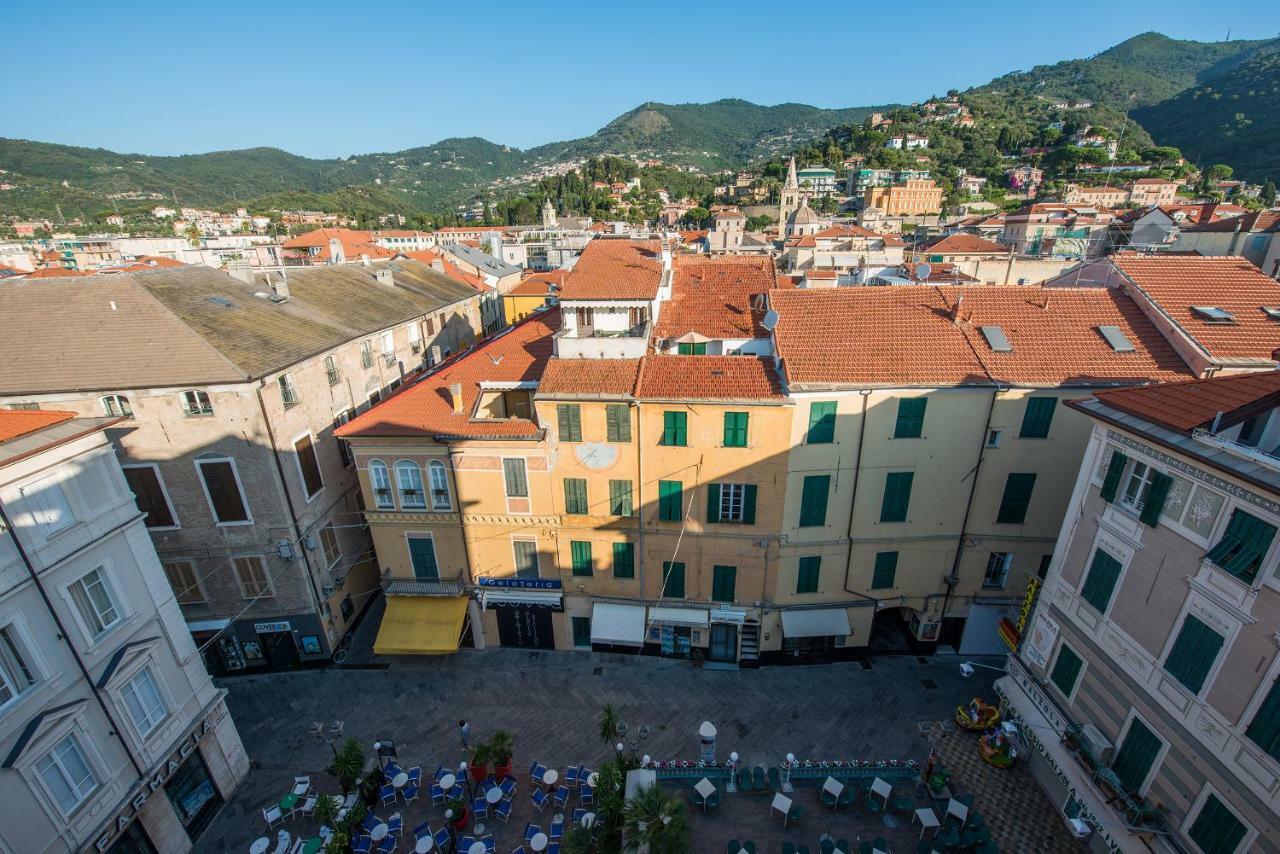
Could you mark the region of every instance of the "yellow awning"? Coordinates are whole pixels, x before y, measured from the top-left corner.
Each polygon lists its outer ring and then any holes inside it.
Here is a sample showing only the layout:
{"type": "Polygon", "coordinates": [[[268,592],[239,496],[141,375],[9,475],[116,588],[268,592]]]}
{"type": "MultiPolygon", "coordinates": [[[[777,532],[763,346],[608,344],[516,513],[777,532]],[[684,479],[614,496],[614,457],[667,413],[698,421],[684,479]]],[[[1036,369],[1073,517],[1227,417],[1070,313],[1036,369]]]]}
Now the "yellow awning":
{"type": "Polygon", "coordinates": [[[433,597],[387,596],[385,612],[374,647],[375,654],[424,654],[428,655],[449,654],[457,651],[467,608],[468,597],[433,597]]]}

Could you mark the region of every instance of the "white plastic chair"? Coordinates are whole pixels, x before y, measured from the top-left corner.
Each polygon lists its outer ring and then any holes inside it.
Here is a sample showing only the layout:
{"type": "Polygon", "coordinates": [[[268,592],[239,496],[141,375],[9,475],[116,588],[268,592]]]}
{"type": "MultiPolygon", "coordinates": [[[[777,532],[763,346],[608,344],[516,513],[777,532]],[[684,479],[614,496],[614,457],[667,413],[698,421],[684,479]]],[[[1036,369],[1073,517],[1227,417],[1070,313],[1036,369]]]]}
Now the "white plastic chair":
{"type": "Polygon", "coordinates": [[[306,799],[304,803],[303,803],[295,809],[295,813],[299,812],[306,816],[311,815],[317,803],[318,798],[316,794],[311,794],[306,799]]]}
{"type": "Polygon", "coordinates": [[[296,776],[294,788],[292,790],[292,794],[301,797],[308,795],[311,790],[311,785],[309,776],[296,776]]]}
{"type": "Polygon", "coordinates": [[[262,809],[263,820],[268,824],[268,829],[273,828],[275,824],[284,821],[279,805],[274,805],[262,809]]]}
{"type": "Polygon", "coordinates": [[[279,831],[277,839],[277,846],[274,850],[273,854],[287,854],[290,844],[292,840],[291,834],[287,831],[283,829],[279,831]]]}

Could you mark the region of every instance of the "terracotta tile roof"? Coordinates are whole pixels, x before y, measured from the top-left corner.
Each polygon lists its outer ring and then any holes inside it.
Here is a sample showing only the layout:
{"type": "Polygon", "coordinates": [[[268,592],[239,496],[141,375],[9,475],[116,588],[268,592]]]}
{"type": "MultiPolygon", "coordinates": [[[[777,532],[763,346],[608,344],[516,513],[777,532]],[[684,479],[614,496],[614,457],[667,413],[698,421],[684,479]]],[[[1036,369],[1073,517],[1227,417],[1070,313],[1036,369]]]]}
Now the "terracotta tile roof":
{"type": "Polygon", "coordinates": [[[1107,406],[1174,430],[1185,432],[1210,425],[1220,412],[1224,416],[1220,422],[1220,428],[1232,426],[1260,410],[1271,408],[1280,400],[1280,371],[1262,371],[1128,389],[1098,391],[1094,396],[1107,406]]]}
{"type": "Polygon", "coordinates": [[[644,358],[638,383],[637,396],[642,398],[722,400],[755,399],[780,399],[784,397],[780,380],[769,357],[743,356],[693,356],[651,355],[644,358]]]}
{"type": "Polygon", "coordinates": [[[1011,251],[1009,247],[994,242],[977,236],[965,233],[956,233],[925,244],[922,250],[932,254],[995,254],[1008,255],[1011,251]]]}
{"type": "Polygon", "coordinates": [[[857,225],[847,224],[832,226],[818,232],[813,236],[819,239],[836,239],[856,237],[875,238],[884,236],[857,225]]]}
{"type": "Polygon", "coordinates": [[[837,272],[833,269],[815,269],[811,268],[804,272],[805,278],[814,279],[829,279],[833,280],[837,278],[837,272]]]}
{"type": "Polygon", "coordinates": [[[55,278],[78,277],[84,277],[90,275],[89,273],[63,268],[51,267],[28,272],[24,274],[24,278],[29,279],[55,278]]]}
{"type": "Polygon", "coordinates": [[[553,309],[535,314],[425,376],[335,431],[338,437],[383,436],[444,436],[494,438],[537,438],[541,428],[532,421],[517,419],[487,420],[471,419],[479,397],[481,382],[537,382],[542,375],[552,352],[552,334],[559,329],[559,309],[553,309]],[[462,384],[462,414],[455,413],[449,386],[455,383],[462,384]]]}
{"type": "Polygon", "coordinates": [[[1185,231],[1192,232],[1280,232],[1280,210],[1255,211],[1236,217],[1228,217],[1188,227],[1185,231]]]}
{"type": "Polygon", "coordinates": [[[883,245],[886,247],[897,247],[906,246],[906,241],[899,237],[891,235],[886,235],[883,240],[883,245]]]}
{"type": "Polygon", "coordinates": [[[682,243],[689,244],[705,239],[708,235],[709,231],[705,228],[700,230],[692,230],[680,231],[679,233],[682,243]]]}
{"type": "Polygon", "coordinates": [[[777,278],[771,258],[747,256],[707,258],[700,256],[680,256],[675,260],[672,299],[663,305],[654,332],[657,338],[674,339],[691,332],[713,339],[734,339],[767,337],[769,333],[760,326],[765,309],[752,307],[753,299],[777,285],[777,278]]]}
{"type": "Polygon", "coordinates": [[[770,293],[771,306],[780,313],[775,338],[789,384],[943,385],[999,382],[1035,386],[1079,386],[1184,379],[1191,372],[1130,297],[1111,289],[1086,288],[1062,290],[1036,287],[897,286],[893,287],[781,291],[770,293]],[[1135,346],[1135,353],[1115,353],[1097,331],[1103,325],[1116,325],[1135,346]],[[1000,326],[1013,346],[1012,352],[995,353],[985,340],[980,326],[1000,326]],[[952,311],[961,296],[959,322],[952,321],[952,311]]]}
{"type": "Polygon", "coordinates": [[[349,262],[359,260],[361,255],[367,255],[371,259],[384,259],[393,257],[396,253],[375,244],[372,232],[340,228],[322,228],[310,231],[285,241],[282,245],[283,249],[302,250],[316,248],[320,250],[313,257],[322,260],[330,260],[330,239],[338,239],[349,262]]]}
{"type": "Polygon", "coordinates": [[[519,283],[507,292],[508,295],[543,296],[554,293],[562,287],[568,270],[554,270],[550,271],[530,273],[519,283]]]}
{"type": "Polygon", "coordinates": [[[4,442],[74,418],[77,413],[62,411],[40,410],[0,410],[0,442],[4,442]]]}
{"type": "Polygon", "coordinates": [[[786,247],[809,248],[816,248],[817,244],[814,235],[803,235],[805,236],[789,238],[786,242],[786,247]]]}
{"type": "Polygon", "coordinates": [[[553,358],[547,364],[538,387],[539,394],[563,395],[588,395],[633,396],[642,359],[569,359],[553,358]]]}
{"type": "MultiPolygon", "coordinates": [[[[954,263],[946,262],[928,262],[929,272],[926,282],[930,284],[959,284],[971,282],[978,282],[979,280],[959,270],[954,263]]],[[[907,262],[902,265],[905,274],[915,280],[918,263],[907,262]]]]}
{"type": "Polygon", "coordinates": [[[561,289],[561,299],[568,300],[655,299],[661,278],[661,260],[659,242],[624,239],[596,239],[589,242],[561,289]]]}
{"type": "Polygon", "coordinates": [[[1270,278],[1244,258],[1227,256],[1210,257],[1178,254],[1142,255],[1121,253],[1111,257],[1111,262],[1181,327],[1186,334],[1212,357],[1218,359],[1240,358],[1270,361],[1280,345],[1280,321],[1273,320],[1262,311],[1263,306],[1280,307],[1280,282],[1270,278]],[[1235,322],[1215,324],[1193,311],[1192,306],[1220,308],[1232,314],[1235,322]]]}

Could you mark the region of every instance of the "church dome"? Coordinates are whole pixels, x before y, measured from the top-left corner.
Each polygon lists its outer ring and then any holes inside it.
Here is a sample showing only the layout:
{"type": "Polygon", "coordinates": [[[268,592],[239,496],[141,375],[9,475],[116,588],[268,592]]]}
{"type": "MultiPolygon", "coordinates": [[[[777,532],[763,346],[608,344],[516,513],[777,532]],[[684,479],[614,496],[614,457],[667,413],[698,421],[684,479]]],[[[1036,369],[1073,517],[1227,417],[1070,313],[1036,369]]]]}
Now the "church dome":
{"type": "Polygon", "coordinates": [[[805,204],[803,204],[790,214],[787,220],[787,225],[810,225],[820,223],[820,216],[805,204]]]}

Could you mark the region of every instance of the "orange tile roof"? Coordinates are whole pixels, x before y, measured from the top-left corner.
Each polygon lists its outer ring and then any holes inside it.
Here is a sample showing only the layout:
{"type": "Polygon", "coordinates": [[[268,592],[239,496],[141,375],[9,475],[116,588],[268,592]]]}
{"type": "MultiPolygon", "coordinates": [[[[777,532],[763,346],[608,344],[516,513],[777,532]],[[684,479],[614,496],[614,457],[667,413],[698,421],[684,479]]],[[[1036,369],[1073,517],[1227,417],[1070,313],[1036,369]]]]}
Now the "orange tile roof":
{"type": "Polygon", "coordinates": [[[75,412],[44,410],[0,410],[0,443],[31,433],[76,417],[75,412]]]}
{"type": "Polygon", "coordinates": [[[786,242],[786,247],[811,248],[815,248],[817,245],[814,235],[803,235],[805,236],[789,238],[786,242]]]}
{"type": "Polygon", "coordinates": [[[481,277],[465,271],[452,262],[442,253],[435,250],[418,250],[414,251],[399,252],[403,256],[434,267],[439,262],[439,271],[449,278],[466,284],[482,292],[487,292],[493,290],[491,286],[485,283],[481,277]]]}
{"type": "Polygon", "coordinates": [[[651,355],[645,357],[641,367],[637,390],[637,397],[655,399],[696,399],[711,400],[780,399],[784,397],[780,379],[769,357],[745,356],[705,356],[651,355]]]}
{"type": "Polygon", "coordinates": [[[837,272],[833,269],[807,269],[804,274],[805,277],[811,279],[831,279],[833,280],[837,278],[837,272]]]}
{"type": "Polygon", "coordinates": [[[554,293],[562,286],[568,271],[561,269],[551,271],[528,273],[523,280],[506,293],[508,295],[543,296],[554,293]]]}
{"type": "Polygon", "coordinates": [[[371,259],[392,258],[396,253],[374,243],[372,232],[340,228],[319,228],[297,236],[282,243],[282,248],[295,250],[318,248],[319,252],[314,257],[323,260],[330,260],[330,239],[339,240],[348,261],[359,260],[361,255],[368,255],[371,259]]]}
{"type": "Polygon", "coordinates": [[[946,236],[924,245],[924,250],[931,254],[995,254],[1008,255],[1011,251],[1009,247],[1000,244],[971,234],[961,232],[946,236]]]}
{"type": "Polygon", "coordinates": [[[1280,307],[1280,283],[1264,274],[1250,262],[1241,257],[1173,254],[1143,255],[1121,253],[1111,257],[1111,262],[1181,327],[1182,331],[1213,358],[1238,358],[1271,360],[1280,343],[1280,322],[1271,319],[1261,310],[1263,306],[1280,307]],[[1228,311],[1234,316],[1234,323],[1212,323],[1192,311],[1192,306],[1215,307],[1228,311]]]}
{"type": "Polygon", "coordinates": [[[675,260],[672,299],[663,304],[654,333],[657,338],[672,339],[691,332],[711,338],[733,339],[767,337],[767,332],[759,325],[764,315],[764,308],[753,309],[752,302],[759,295],[778,285],[772,259],[765,257],[746,256],[707,258],[700,256],[680,256],[675,260]]]}
{"type": "Polygon", "coordinates": [[[1229,233],[1242,232],[1280,232],[1280,210],[1265,210],[1252,212],[1241,216],[1221,218],[1208,223],[1199,224],[1186,228],[1187,232],[1225,232],[1229,233]]]}
{"type": "Polygon", "coordinates": [[[552,358],[547,364],[538,387],[539,394],[553,394],[632,396],[634,392],[642,359],[572,359],[552,358]]]}
{"type": "Polygon", "coordinates": [[[860,226],[851,224],[832,226],[816,233],[814,237],[821,239],[845,238],[856,237],[875,238],[884,236],[860,226]]]}
{"type": "Polygon", "coordinates": [[[897,286],[893,287],[776,291],[768,298],[780,317],[774,336],[789,384],[943,385],[1005,383],[1035,386],[1082,386],[1182,379],[1191,375],[1187,367],[1131,298],[1110,288],[1058,289],[1035,287],[897,286]],[[1137,348],[1131,353],[1115,353],[1096,329],[1103,325],[1116,325],[1137,348]],[[1013,345],[1012,353],[993,353],[978,327],[999,325],[1013,345]],[[961,296],[959,321],[952,321],[952,311],[961,296]]]}
{"type": "Polygon", "coordinates": [[[559,329],[559,310],[553,309],[537,313],[511,327],[504,334],[488,339],[466,354],[430,373],[335,431],[338,437],[377,436],[439,436],[528,439],[536,438],[541,430],[536,423],[520,419],[478,420],[470,418],[479,398],[481,381],[514,382],[538,381],[552,353],[552,334],[559,329]],[[463,399],[462,414],[454,413],[449,385],[461,383],[463,399]]]}
{"type": "Polygon", "coordinates": [[[1094,396],[1107,406],[1183,433],[1211,424],[1220,412],[1224,415],[1219,426],[1225,428],[1242,421],[1259,410],[1274,406],[1280,397],[1280,371],[1262,371],[1127,389],[1099,391],[1094,396]]]}
{"type": "Polygon", "coordinates": [[[46,278],[69,277],[82,277],[90,275],[89,273],[70,269],[54,267],[49,267],[25,273],[23,278],[46,278]]]}
{"type": "Polygon", "coordinates": [[[589,242],[561,289],[561,299],[569,300],[654,299],[657,294],[661,276],[660,242],[652,240],[598,239],[589,242]]]}

